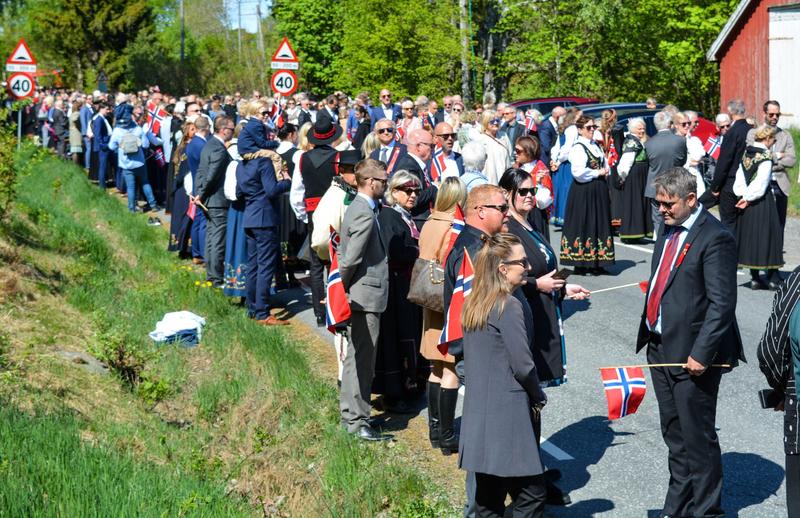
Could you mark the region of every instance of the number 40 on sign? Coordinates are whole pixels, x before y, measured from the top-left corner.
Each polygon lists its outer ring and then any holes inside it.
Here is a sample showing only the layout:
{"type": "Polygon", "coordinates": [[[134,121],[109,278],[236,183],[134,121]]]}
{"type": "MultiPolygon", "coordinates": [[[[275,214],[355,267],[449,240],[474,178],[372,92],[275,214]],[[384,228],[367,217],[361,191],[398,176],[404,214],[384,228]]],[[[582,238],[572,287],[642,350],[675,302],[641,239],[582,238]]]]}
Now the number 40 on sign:
{"type": "Polygon", "coordinates": [[[296,91],[297,87],[297,78],[293,71],[289,70],[281,70],[275,72],[272,76],[271,83],[271,87],[274,92],[285,96],[290,95],[296,91]]]}
{"type": "Polygon", "coordinates": [[[9,77],[7,82],[8,88],[11,94],[18,99],[26,98],[32,95],[34,90],[34,81],[32,77],[25,73],[14,73],[9,77]]]}

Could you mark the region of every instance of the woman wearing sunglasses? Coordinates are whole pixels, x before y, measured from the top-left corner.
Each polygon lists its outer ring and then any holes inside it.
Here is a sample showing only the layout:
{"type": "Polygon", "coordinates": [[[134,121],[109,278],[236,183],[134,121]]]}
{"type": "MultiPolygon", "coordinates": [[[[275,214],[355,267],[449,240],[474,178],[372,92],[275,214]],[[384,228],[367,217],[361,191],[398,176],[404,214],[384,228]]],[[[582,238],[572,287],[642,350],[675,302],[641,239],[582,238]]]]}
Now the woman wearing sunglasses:
{"type": "Polygon", "coordinates": [[[606,273],[603,267],[613,265],[615,261],[615,253],[610,218],[610,200],[607,182],[609,170],[604,153],[593,139],[597,125],[591,117],[582,116],[575,121],[579,135],[569,154],[569,160],[574,181],[568,197],[561,243],[561,264],[575,266],[575,273],[581,275],[598,275],[606,273]]]}
{"type": "Polygon", "coordinates": [[[383,395],[384,410],[396,413],[413,413],[415,409],[412,403],[420,395],[429,373],[428,363],[418,354],[422,328],[420,308],[407,299],[413,266],[419,254],[419,233],[410,213],[415,204],[421,188],[418,178],[407,170],[398,170],[393,173],[387,187],[385,196],[387,205],[380,212],[378,217],[383,243],[386,248],[389,270],[389,296],[386,310],[381,314],[380,335],[377,350],[372,393],[383,395]]]}
{"type": "Polygon", "coordinates": [[[536,206],[530,213],[529,222],[549,243],[549,219],[550,209],[553,203],[553,190],[552,179],[548,167],[539,159],[540,153],[539,140],[529,136],[523,136],[516,140],[514,150],[517,159],[513,167],[517,168],[529,173],[536,188],[535,202],[536,206]]]}

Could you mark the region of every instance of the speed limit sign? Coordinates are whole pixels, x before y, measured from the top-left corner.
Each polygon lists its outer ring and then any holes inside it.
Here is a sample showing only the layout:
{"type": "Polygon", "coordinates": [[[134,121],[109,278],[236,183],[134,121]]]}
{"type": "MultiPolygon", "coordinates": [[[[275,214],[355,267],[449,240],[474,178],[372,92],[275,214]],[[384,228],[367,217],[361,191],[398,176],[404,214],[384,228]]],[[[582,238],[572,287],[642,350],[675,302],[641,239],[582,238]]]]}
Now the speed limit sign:
{"type": "Polygon", "coordinates": [[[296,91],[297,87],[297,78],[294,72],[290,70],[280,70],[272,75],[271,82],[271,87],[274,92],[286,96],[290,95],[296,91]]]}
{"type": "Polygon", "coordinates": [[[33,94],[35,84],[33,78],[29,75],[25,73],[14,73],[9,78],[7,82],[8,88],[11,94],[18,99],[26,98],[33,94]]]}

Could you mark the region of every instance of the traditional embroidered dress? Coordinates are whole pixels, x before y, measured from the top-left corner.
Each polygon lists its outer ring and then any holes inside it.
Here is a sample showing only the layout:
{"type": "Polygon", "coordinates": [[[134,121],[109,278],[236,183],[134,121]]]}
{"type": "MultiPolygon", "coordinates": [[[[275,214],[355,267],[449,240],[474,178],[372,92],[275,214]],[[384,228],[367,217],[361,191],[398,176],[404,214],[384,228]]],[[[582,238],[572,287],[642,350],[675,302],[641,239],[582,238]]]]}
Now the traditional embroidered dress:
{"type": "Polygon", "coordinates": [[[651,207],[644,196],[648,173],[648,159],[646,151],[640,140],[635,135],[628,135],[623,145],[622,155],[617,168],[618,175],[623,182],[623,189],[622,222],[619,233],[621,239],[638,239],[652,236],[653,232],[651,213],[651,207]]]}

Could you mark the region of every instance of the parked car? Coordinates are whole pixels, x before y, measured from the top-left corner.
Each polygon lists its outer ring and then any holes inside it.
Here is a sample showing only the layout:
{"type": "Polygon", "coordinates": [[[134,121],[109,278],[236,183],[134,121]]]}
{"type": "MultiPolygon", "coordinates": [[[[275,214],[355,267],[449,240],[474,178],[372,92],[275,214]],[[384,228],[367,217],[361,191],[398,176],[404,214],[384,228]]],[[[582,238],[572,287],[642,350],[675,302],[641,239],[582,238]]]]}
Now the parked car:
{"type": "Polygon", "coordinates": [[[597,103],[598,99],[570,96],[563,97],[537,98],[519,100],[508,104],[519,110],[526,111],[533,108],[543,114],[549,114],[555,107],[559,106],[568,108],[573,106],[593,103],[597,103]]]}

